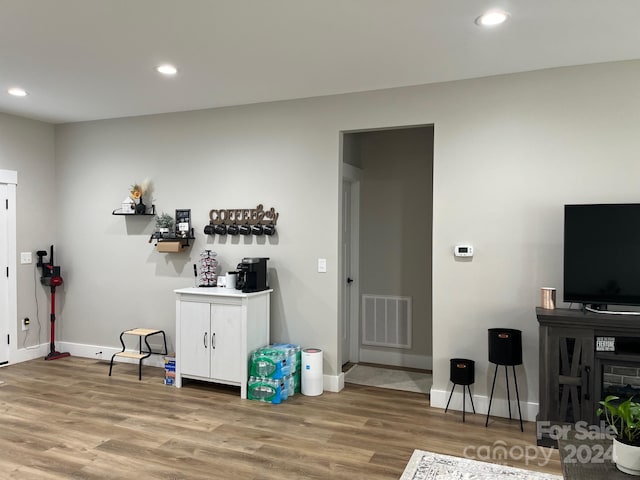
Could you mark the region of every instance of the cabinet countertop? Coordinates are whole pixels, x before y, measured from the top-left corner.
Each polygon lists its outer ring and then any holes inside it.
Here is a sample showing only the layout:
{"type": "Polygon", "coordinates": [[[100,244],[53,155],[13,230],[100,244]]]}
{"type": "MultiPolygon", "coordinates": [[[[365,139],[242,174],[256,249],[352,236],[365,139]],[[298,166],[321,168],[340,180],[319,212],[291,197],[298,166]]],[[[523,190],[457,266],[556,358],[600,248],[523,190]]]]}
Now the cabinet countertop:
{"type": "Polygon", "coordinates": [[[197,295],[212,296],[235,297],[243,298],[261,295],[272,292],[274,290],[270,289],[257,292],[245,293],[237,289],[229,289],[222,287],[189,287],[175,290],[173,291],[177,294],[197,295]]]}

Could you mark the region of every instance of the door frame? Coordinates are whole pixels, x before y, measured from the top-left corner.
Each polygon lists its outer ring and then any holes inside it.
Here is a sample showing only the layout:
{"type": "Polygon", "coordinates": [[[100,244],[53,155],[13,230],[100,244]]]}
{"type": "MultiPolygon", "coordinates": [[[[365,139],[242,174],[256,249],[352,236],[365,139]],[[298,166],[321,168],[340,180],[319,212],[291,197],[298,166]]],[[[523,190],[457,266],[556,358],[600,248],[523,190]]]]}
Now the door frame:
{"type": "Polygon", "coordinates": [[[0,318],[5,318],[7,323],[5,326],[0,323],[0,341],[5,342],[5,335],[9,335],[8,356],[9,363],[17,354],[17,296],[16,233],[16,190],[18,179],[17,171],[7,170],[0,170],[0,183],[7,186],[7,202],[6,206],[0,205],[0,208],[6,208],[6,231],[7,239],[6,252],[7,266],[9,270],[9,275],[7,285],[6,298],[1,299],[0,304],[0,318]]]}
{"type": "MultiPolygon", "coordinates": [[[[360,184],[362,175],[362,169],[343,162],[342,167],[342,180],[340,184],[340,203],[341,227],[342,225],[343,180],[351,184],[351,196],[350,213],[351,223],[350,227],[351,237],[350,245],[351,249],[349,269],[354,280],[350,287],[350,307],[349,316],[346,320],[350,323],[347,327],[349,336],[349,354],[347,359],[342,351],[340,365],[350,362],[357,363],[360,358],[360,305],[359,258],[360,254],[359,247],[360,184]]],[[[344,298],[346,276],[345,259],[341,257],[340,266],[340,313],[343,309],[344,298]]],[[[345,327],[340,321],[340,332],[345,327]]],[[[342,226],[339,231],[342,237],[342,226]]],[[[340,341],[340,349],[343,341],[340,341]]]]}

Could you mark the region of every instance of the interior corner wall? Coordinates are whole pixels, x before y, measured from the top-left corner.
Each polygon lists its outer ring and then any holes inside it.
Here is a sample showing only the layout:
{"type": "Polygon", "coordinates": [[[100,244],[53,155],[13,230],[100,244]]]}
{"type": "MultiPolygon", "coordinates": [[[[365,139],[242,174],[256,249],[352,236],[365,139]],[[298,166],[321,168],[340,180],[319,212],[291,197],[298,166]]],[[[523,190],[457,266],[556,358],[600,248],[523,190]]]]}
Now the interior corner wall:
{"type": "Polygon", "coordinates": [[[534,311],[541,286],[556,286],[562,299],[562,212],[564,203],[638,201],[640,104],[640,61],[632,61],[548,70],[447,83],[201,111],[56,126],[57,218],[56,230],[59,259],[66,270],[65,299],[62,308],[62,339],[71,342],[116,346],[119,331],[135,326],[153,326],[175,332],[172,289],[193,284],[192,265],[204,247],[217,251],[224,271],[246,256],[269,256],[273,284],[272,338],[325,349],[325,374],[337,375],[339,236],[340,132],[410,125],[434,124],[433,259],[433,325],[434,391],[448,391],[449,358],[457,355],[476,360],[475,396],[487,396],[493,372],[487,361],[487,328],[511,327],[523,330],[524,362],[519,375],[522,400],[537,403],[538,381],[538,327],[534,311]],[[131,184],[148,176],[155,183],[154,201],[161,212],[191,207],[197,238],[194,246],[178,254],[158,254],[147,241],[154,225],[150,218],[125,218],[112,216],[131,184]],[[252,207],[260,203],[279,211],[278,237],[261,242],[205,237],[202,232],[211,208],[252,207]],[[465,242],[475,246],[475,257],[466,263],[454,260],[453,245],[465,242]],[[317,273],[317,258],[327,258],[328,273],[317,273]]]}
{"type": "Polygon", "coordinates": [[[399,296],[411,298],[412,311],[411,349],[365,345],[360,345],[360,359],[367,362],[427,369],[432,367],[431,263],[432,241],[432,200],[433,126],[409,127],[349,134],[357,139],[358,162],[362,171],[360,203],[360,290],[363,295],[399,296]]]}
{"type": "MultiPolygon", "coordinates": [[[[17,171],[18,175],[18,184],[16,190],[16,245],[18,258],[16,262],[17,270],[17,318],[10,320],[16,322],[17,340],[17,349],[34,346],[47,342],[49,335],[49,300],[48,291],[38,283],[39,273],[36,268],[36,251],[49,248],[56,240],[55,236],[58,212],[56,203],[54,146],[55,142],[53,125],[20,117],[0,113],[0,169],[17,171]],[[33,264],[21,264],[19,260],[20,252],[32,252],[33,264]],[[23,332],[20,325],[21,319],[27,317],[32,320],[31,327],[27,332],[23,332]]],[[[10,358],[11,363],[16,358],[10,358]]]]}

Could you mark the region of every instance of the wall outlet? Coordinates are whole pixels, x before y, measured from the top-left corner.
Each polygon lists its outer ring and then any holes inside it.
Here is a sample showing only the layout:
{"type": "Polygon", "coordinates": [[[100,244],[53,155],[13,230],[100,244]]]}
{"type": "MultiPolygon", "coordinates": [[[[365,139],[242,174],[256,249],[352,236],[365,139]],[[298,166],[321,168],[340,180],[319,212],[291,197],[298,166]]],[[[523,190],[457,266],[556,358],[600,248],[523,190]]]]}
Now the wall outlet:
{"type": "Polygon", "coordinates": [[[31,264],[32,262],[32,252],[21,252],[20,255],[20,263],[23,264],[31,264]]]}
{"type": "Polygon", "coordinates": [[[29,330],[30,323],[30,319],[27,317],[23,319],[22,324],[22,331],[26,331],[29,330]]]}
{"type": "Polygon", "coordinates": [[[318,265],[317,270],[318,268],[318,273],[326,273],[327,271],[327,260],[324,258],[318,258],[318,265]]]}

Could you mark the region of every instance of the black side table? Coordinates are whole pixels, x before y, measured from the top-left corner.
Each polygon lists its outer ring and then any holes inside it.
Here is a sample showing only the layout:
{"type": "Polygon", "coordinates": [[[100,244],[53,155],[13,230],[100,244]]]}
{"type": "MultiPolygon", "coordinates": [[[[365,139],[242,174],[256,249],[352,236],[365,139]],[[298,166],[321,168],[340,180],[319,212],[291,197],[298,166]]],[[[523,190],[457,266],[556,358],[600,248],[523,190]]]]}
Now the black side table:
{"type": "Polygon", "coordinates": [[[507,392],[507,400],[509,411],[509,419],[512,420],[508,375],[507,366],[512,366],[514,379],[521,431],[523,432],[523,426],[515,366],[522,364],[522,335],[520,330],[500,328],[488,329],[489,355],[489,362],[495,364],[495,368],[489,405],[485,425],[487,428],[489,419],[498,368],[499,365],[504,366],[507,392]]]}
{"type": "Polygon", "coordinates": [[[458,358],[450,359],[450,380],[453,384],[448,402],[445,409],[445,414],[447,411],[456,385],[463,385],[463,422],[465,422],[465,411],[466,407],[465,402],[466,397],[465,396],[464,386],[466,385],[472,406],[473,412],[475,414],[475,409],[470,389],[470,385],[474,383],[475,379],[475,363],[473,360],[458,358]]]}

